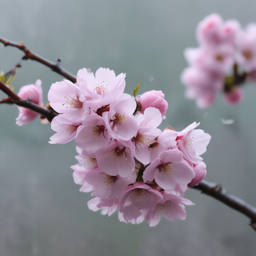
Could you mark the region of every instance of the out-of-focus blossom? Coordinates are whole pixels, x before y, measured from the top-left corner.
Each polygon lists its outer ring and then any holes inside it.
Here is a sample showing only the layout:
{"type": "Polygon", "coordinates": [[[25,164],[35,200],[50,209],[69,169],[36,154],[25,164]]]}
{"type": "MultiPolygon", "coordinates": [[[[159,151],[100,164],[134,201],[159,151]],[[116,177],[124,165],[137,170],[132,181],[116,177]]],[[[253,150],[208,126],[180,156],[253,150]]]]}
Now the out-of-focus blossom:
{"type": "Polygon", "coordinates": [[[197,107],[204,108],[208,107],[214,103],[217,93],[222,91],[224,94],[225,102],[231,105],[237,104],[241,102],[244,97],[240,88],[247,81],[256,81],[256,24],[250,24],[243,30],[238,21],[234,20],[225,21],[217,14],[211,14],[204,19],[198,24],[196,34],[199,45],[199,48],[188,48],[184,50],[184,55],[190,67],[186,68],[181,75],[181,81],[185,84],[187,89],[185,93],[185,98],[196,99],[197,107]]]}
{"type": "MultiPolygon", "coordinates": [[[[41,80],[37,80],[35,84],[28,85],[21,87],[20,91],[19,91],[18,95],[21,99],[28,100],[35,104],[42,106],[44,106],[42,100],[42,95],[41,80]]],[[[16,120],[16,124],[20,126],[21,126],[28,123],[32,121],[36,118],[40,116],[41,115],[29,109],[21,107],[18,107],[19,111],[19,115],[17,119],[16,120]]]]}
{"type": "Polygon", "coordinates": [[[228,104],[233,105],[239,104],[242,101],[243,97],[243,93],[241,89],[242,88],[236,87],[235,88],[231,90],[232,91],[224,94],[225,100],[228,104]]]}

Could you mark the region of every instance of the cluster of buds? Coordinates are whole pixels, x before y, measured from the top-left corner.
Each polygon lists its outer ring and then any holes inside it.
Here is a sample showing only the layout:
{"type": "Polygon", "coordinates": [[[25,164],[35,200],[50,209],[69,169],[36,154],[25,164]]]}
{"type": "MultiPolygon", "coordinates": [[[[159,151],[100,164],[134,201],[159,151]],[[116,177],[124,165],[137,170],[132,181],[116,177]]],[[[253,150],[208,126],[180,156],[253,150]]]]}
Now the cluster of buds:
{"type": "Polygon", "coordinates": [[[197,29],[197,40],[199,44],[199,48],[189,48],[185,50],[184,55],[190,66],[183,71],[181,79],[187,88],[185,96],[191,99],[196,99],[198,107],[204,108],[209,106],[214,102],[217,92],[223,91],[225,100],[229,105],[240,103],[243,97],[240,86],[249,80],[256,81],[256,24],[249,24],[244,31],[238,21],[230,20],[224,22],[218,14],[211,14],[199,23],[197,29]]]}
{"type": "Polygon", "coordinates": [[[180,132],[168,128],[163,131],[157,128],[165,117],[168,105],[161,91],[149,91],[136,97],[138,86],[132,96],[124,93],[125,85],[125,74],[115,75],[114,71],[100,67],[95,74],[84,68],[78,71],[76,84],[66,80],[52,84],[48,94],[48,99],[51,107],[59,114],[51,121],[51,128],[56,132],[50,139],[50,143],[63,144],[75,139],[78,154],[76,158],[79,163],[71,167],[74,171],[73,176],[75,183],[81,185],[80,192],[92,192],[93,199],[88,202],[89,208],[94,211],[101,210],[103,214],[110,215],[118,209],[120,221],[135,223],[139,223],[144,220],[148,221],[150,226],[158,225],[162,215],[171,220],[186,218],[185,206],[193,203],[183,197],[188,187],[197,185],[204,177],[206,173],[206,167],[200,155],[204,153],[210,140],[210,135],[206,134],[203,130],[195,129],[199,124],[193,123],[180,132]]]}

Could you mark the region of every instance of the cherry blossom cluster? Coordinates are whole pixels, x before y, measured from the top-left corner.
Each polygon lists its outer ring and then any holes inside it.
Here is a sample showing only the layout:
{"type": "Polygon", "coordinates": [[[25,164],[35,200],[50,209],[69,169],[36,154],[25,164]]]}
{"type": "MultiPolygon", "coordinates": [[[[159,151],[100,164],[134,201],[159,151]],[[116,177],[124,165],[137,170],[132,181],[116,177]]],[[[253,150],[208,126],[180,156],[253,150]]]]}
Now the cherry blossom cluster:
{"type": "Polygon", "coordinates": [[[114,71],[100,67],[95,74],[84,68],[78,71],[76,84],[66,80],[52,84],[48,94],[48,99],[51,107],[60,114],[51,121],[51,128],[56,132],[50,139],[50,143],[63,144],[75,139],[78,154],[76,158],[79,163],[71,167],[74,171],[73,176],[75,183],[81,185],[80,192],[92,192],[93,199],[88,202],[89,208],[94,211],[100,210],[104,214],[110,215],[118,210],[120,220],[126,222],[139,223],[144,220],[148,221],[150,226],[154,226],[158,224],[162,215],[171,220],[186,218],[185,205],[192,205],[191,201],[183,197],[189,186],[197,185],[204,177],[206,173],[206,167],[200,155],[204,153],[210,140],[210,135],[199,129],[195,129],[199,124],[193,123],[180,132],[168,128],[163,131],[157,128],[165,117],[168,105],[161,91],[149,91],[137,97],[134,90],[134,96],[124,93],[125,85],[125,74],[115,75],[114,71]]]}
{"type": "Polygon", "coordinates": [[[256,81],[256,24],[250,24],[243,30],[238,21],[234,20],[223,21],[221,17],[217,14],[211,14],[198,24],[196,34],[199,47],[186,49],[184,53],[186,59],[190,66],[184,70],[181,76],[182,82],[186,85],[187,89],[185,95],[187,98],[196,99],[198,107],[203,108],[210,106],[215,101],[216,93],[223,90],[225,101],[229,104],[236,104],[242,101],[243,95],[240,86],[249,80],[256,81]]]}

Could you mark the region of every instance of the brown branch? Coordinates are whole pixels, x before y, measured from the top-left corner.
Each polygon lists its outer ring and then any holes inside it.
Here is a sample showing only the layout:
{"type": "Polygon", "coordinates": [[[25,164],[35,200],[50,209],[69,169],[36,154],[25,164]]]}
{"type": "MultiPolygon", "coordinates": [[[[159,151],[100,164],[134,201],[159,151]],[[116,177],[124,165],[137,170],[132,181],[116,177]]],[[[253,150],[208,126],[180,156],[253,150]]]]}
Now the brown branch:
{"type": "Polygon", "coordinates": [[[58,115],[58,113],[51,109],[45,108],[31,102],[29,99],[25,100],[22,99],[9,88],[3,83],[0,80],[0,90],[1,90],[9,96],[8,98],[4,98],[4,99],[0,101],[0,103],[16,104],[16,105],[27,108],[35,112],[36,112],[45,117],[51,122],[51,121],[54,117],[58,115]]]}
{"type": "Polygon", "coordinates": [[[4,44],[4,46],[10,46],[15,47],[24,52],[26,54],[21,58],[24,60],[30,59],[38,62],[52,69],[52,71],[53,71],[63,76],[74,83],[76,82],[76,77],[61,67],[60,62],[61,62],[60,59],[57,59],[55,63],[53,62],[48,61],[48,60],[41,57],[32,52],[21,42],[18,43],[10,41],[1,37],[0,38],[0,42],[4,44]]]}
{"type": "Polygon", "coordinates": [[[209,196],[213,197],[218,200],[232,208],[247,216],[250,220],[251,220],[250,225],[256,232],[256,208],[237,197],[233,195],[227,193],[225,189],[224,189],[219,185],[212,183],[211,183],[204,180],[200,182],[198,186],[191,187],[198,190],[199,190],[203,193],[209,196]]]}

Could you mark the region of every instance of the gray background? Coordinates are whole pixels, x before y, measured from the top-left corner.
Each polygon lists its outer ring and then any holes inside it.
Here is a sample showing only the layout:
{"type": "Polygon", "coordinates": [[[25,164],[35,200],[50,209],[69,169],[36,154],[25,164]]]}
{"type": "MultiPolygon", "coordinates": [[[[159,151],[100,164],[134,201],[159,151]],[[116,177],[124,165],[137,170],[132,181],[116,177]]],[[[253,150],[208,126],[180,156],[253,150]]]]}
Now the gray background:
{"type": "MultiPolygon", "coordinates": [[[[230,192],[256,206],[255,189],[256,172],[255,99],[256,91],[255,84],[244,87],[244,100],[239,106],[233,107],[227,106],[220,94],[214,106],[206,110],[197,109],[194,101],[189,101],[184,98],[184,87],[180,82],[180,74],[187,65],[183,57],[183,50],[187,47],[196,47],[195,30],[197,23],[212,12],[219,12],[224,19],[238,19],[243,26],[250,22],[256,22],[255,10],[256,4],[253,0],[234,1],[222,0],[181,0],[177,1],[129,0],[120,1],[88,0],[58,1],[48,0],[0,0],[0,34],[11,40],[24,42],[31,50],[51,60],[60,58],[64,67],[74,74],[82,67],[90,68],[94,72],[100,67],[108,67],[118,74],[124,71],[127,75],[127,93],[131,93],[139,81],[141,84],[140,93],[153,89],[163,90],[169,103],[167,118],[162,127],[170,125],[179,131],[194,121],[201,122],[200,127],[213,136],[207,151],[203,156],[208,168],[207,180],[220,183],[230,192]],[[224,125],[221,121],[222,118],[235,120],[233,125],[224,125]]],[[[150,256],[161,255],[255,255],[256,247],[256,233],[248,226],[249,220],[245,217],[213,199],[194,190],[187,191],[186,197],[194,202],[195,206],[187,207],[187,220],[171,222],[163,219],[157,227],[151,229],[147,223],[136,225],[120,223],[116,214],[108,217],[90,211],[86,206],[91,195],[78,192],[80,187],[73,183],[71,165],[76,164],[75,155],[75,144],[57,145],[48,144],[49,137],[53,134],[49,125],[41,125],[38,120],[22,127],[15,126],[15,119],[19,113],[15,106],[0,105],[0,255],[43,255],[146,255],[150,256]]],[[[29,60],[23,62],[22,66],[12,83],[17,93],[21,86],[33,83],[39,78],[43,81],[44,101],[47,102],[47,92],[51,84],[63,78],[38,63],[29,60]]],[[[21,59],[22,53],[14,48],[5,48],[0,44],[0,69],[7,71],[21,59]]]]}

